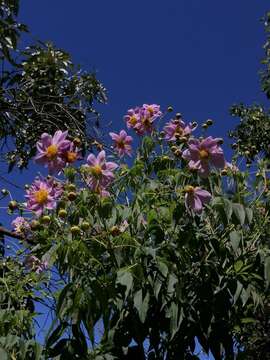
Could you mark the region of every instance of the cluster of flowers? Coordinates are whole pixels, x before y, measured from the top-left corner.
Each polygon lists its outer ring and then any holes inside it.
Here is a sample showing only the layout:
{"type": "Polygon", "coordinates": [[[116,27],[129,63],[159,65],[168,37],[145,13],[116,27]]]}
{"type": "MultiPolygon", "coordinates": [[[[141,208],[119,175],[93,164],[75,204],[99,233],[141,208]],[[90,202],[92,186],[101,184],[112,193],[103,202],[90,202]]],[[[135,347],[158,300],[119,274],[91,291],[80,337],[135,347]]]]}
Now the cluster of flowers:
{"type": "MultiPolygon", "coordinates": [[[[171,142],[183,139],[188,140],[187,145],[187,149],[183,152],[182,157],[184,160],[188,161],[188,166],[190,170],[197,171],[200,176],[204,178],[208,177],[211,167],[219,169],[224,168],[226,164],[223,151],[220,146],[222,140],[218,138],[213,138],[210,136],[202,140],[190,138],[191,133],[196,129],[197,125],[191,123],[187,124],[179,118],[177,119],[173,119],[165,125],[163,129],[164,133],[164,139],[171,142]]],[[[150,105],[145,104],[141,107],[136,107],[133,109],[129,109],[126,116],[124,117],[127,127],[133,129],[139,135],[143,135],[146,133],[151,133],[154,129],[154,121],[162,115],[159,105],[154,104],[150,105]]],[[[187,209],[198,213],[202,212],[203,205],[209,203],[212,197],[209,192],[198,187],[189,185],[184,189],[185,193],[185,204],[187,209]]],[[[125,146],[125,141],[126,132],[122,129],[122,134],[125,135],[121,137],[121,145],[123,149],[125,146]]],[[[119,140],[114,134],[113,140],[119,140]]],[[[117,142],[115,146],[120,152],[117,142]]]]}
{"type": "MultiPolygon", "coordinates": [[[[220,146],[221,139],[217,138],[208,137],[202,140],[196,139],[190,136],[197,126],[191,123],[187,124],[179,118],[169,121],[164,127],[164,139],[170,142],[183,138],[187,139],[187,149],[182,153],[182,158],[188,162],[188,166],[190,170],[198,172],[201,177],[206,178],[209,174],[211,167],[218,168],[224,168],[226,164],[223,151],[220,146]]],[[[38,163],[48,167],[50,173],[60,172],[64,167],[80,158],[80,151],[68,138],[68,131],[63,132],[59,130],[52,136],[46,133],[42,134],[40,141],[37,144],[37,154],[34,160],[38,163]]],[[[97,193],[101,196],[109,196],[108,188],[112,183],[114,179],[114,170],[119,166],[114,162],[106,161],[106,155],[104,149],[96,155],[90,154],[87,158],[87,163],[82,166],[82,168],[86,183],[91,190],[97,193]]],[[[58,200],[61,196],[63,192],[63,188],[59,182],[52,178],[48,179],[43,179],[37,178],[27,191],[26,197],[27,201],[26,209],[33,212],[39,217],[45,209],[51,210],[55,208],[58,200]]],[[[163,115],[158,104],[149,105],[145,104],[141,107],[137,107],[128,110],[127,114],[124,118],[128,129],[132,129],[139,135],[150,133],[154,130],[154,121],[163,115]]],[[[209,202],[211,198],[211,194],[199,187],[189,185],[185,189],[185,202],[187,209],[199,213],[202,211],[203,205],[209,202]]],[[[119,134],[111,132],[110,135],[114,143],[114,149],[120,157],[127,155],[131,156],[131,145],[133,138],[127,134],[125,130],[121,130],[119,134]]],[[[20,231],[22,225],[19,220],[14,231],[20,231]]]]}
{"type": "Polygon", "coordinates": [[[34,159],[35,159],[36,163],[43,165],[48,168],[50,174],[58,173],[68,164],[75,162],[80,157],[80,153],[75,144],[67,139],[68,131],[61,132],[63,131],[57,130],[53,136],[53,137],[47,133],[43,133],[39,142],[37,142],[37,150],[38,152],[34,159]]]}

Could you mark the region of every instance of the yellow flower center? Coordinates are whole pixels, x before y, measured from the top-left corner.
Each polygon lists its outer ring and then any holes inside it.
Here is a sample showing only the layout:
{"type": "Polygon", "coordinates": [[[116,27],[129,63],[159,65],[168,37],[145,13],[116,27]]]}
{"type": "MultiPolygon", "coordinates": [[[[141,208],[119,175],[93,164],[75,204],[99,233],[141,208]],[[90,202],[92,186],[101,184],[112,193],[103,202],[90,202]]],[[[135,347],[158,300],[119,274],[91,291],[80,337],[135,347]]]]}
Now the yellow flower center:
{"type": "Polygon", "coordinates": [[[199,154],[200,160],[205,160],[209,158],[209,154],[207,150],[203,149],[199,151],[199,154]]]}
{"type": "Polygon", "coordinates": [[[136,125],[137,121],[137,117],[134,115],[132,115],[129,120],[129,122],[132,126],[136,125]]]}
{"type": "Polygon", "coordinates": [[[57,145],[53,144],[51,145],[47,148],[46,154],[47,158],[49,158],[51,160],[55,158],[57,154],[58,150],[58,149],[57,145]]]}
{"type": "Polygon", "coordinates": [[[67,162],[71,163],[75,161],[76,161],[77,157],[77,153],[75,152],[68,151],[66,154],[66,156],[67,162]]]}
{"type": "Polygon", "coordinates": [[[48,196],[48,191],[45,189],[41,189],[36,192],[35,192],[34,196],[37,203],[41,205],[47,202],[48,196]]]}
{"type": "Polygon", "coordinates": [[[195,188],[193,186],[189,185],[187,185],[186,187],[185,185],[184,191],[187,193],[193,193],[195,188]]]}
{"type": "Polygon", "coordinates": [[[97,165],[90,167],[90,171],[92,175],[98,177],[102,174],[102,170],[101,166],[97,164],[97,165]]]}
{"type": "Polygon", "coordinates": [[[182,136],[183,134],[183,129],[181,127],[177,127],[175,131],[175,137],[178,138],[182,136]]]}
{"type": "Polygon", "coordinates": [[[126,148],[125,147],[125,142],[123,140],[119,140],[117,143],[117,147],[118,147],[122,149],[126,148]]]}
{"type": "Polygon", "coordinates": [[[146,109],[149,111],[151,117],[152,115],[153,117],[154,112],[153,108],[150,106],[146,109]]]}

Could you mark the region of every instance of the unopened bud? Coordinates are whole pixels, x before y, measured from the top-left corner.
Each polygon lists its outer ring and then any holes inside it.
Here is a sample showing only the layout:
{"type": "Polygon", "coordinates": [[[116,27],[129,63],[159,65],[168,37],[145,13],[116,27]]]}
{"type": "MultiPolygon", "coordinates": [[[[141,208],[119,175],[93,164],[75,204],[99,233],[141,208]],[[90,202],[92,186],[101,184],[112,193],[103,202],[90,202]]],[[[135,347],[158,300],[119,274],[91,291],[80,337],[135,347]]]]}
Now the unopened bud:
{"type": "Polygon", "coordinates": [[[73,192],[69,192],[67,196],[70,201],[74,201],[77,197],[77,193],[73,192]]]}

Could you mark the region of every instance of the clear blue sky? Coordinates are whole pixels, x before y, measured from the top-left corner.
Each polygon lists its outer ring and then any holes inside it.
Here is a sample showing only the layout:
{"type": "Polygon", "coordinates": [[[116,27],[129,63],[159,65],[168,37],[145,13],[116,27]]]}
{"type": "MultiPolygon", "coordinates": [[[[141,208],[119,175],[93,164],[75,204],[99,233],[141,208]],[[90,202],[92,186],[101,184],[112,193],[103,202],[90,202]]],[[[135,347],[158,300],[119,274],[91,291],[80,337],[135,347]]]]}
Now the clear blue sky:
{"type": "MultiPolygon", "coordinates": [[[[100,109],[104,126],[111,122],[114,129],[120,129],[122,125],[122,118],[127,108],[144,103],[159,103],[164,108],[170,105],[183,114],[185,119],[201,122],[210,117],[216,122],[212,130],[215,135],[225,136],[227,130],[233,127],[237,121],[229,116],[229,109],[232,104],[242,102],[247,104],[266,101],[261,93],[258,75],[260,60],[263,56],[264,29],[260,19],[270,7],[269,0],[228,0],[224,1],[208,0],[118,0],[112,1],[106,0],[86,1],[48,0],[44,1],[28,0],[21,2],[20,20],[28,25],[32,34],[40,39],[53,41],[56,45],[70,52],[74,61],[87,70],[95,69],[98,73],[98,77],[108,89],[109,104],[100,109]]],[[[31,181],[34,175],[30,170],[17,180],[22,183],[31,181]]]]}

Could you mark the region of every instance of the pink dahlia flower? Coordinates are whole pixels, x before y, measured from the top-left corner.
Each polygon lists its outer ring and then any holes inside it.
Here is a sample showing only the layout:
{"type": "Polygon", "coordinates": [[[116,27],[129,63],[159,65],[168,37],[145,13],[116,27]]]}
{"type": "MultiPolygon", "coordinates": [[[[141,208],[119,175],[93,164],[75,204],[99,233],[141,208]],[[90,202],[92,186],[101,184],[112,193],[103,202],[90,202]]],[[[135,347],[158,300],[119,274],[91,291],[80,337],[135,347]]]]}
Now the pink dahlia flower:
{"type": "Polygon", "coordinates": [[[146,111],[147,112],[149,117],[150,117],[154,120],[162,115],[162,112],[160,110],[160,105],[154,104],[149,105],[147,104],[143,104],[142,109],[146,111]]]}
{"type": "Polygon", "coordinates": [[[110,185],[114,179],[113,169],[114,170],[119,166],[113,162],[106,162],[106,155],[103,149],[97,156],[90,154],[87,159],[87,165],[84,166],[84,168],[87,172],[88,176],[87,177],[87,183],[89,187],[93,190],[101,189],[101,191],[105,191],[106,187],[110,185]]]}
{"type": "Polygon", "coordinates": [[[126,123],[127,128],[134,128],[135,125],[139,122],[140,118],[140,109],[141,108],[137,107],[134,109],[130,109],[127,111],[127,115],[124,116],[124,120],[126,123]]]}
{"type": "Polygon", "coordinates": [[[124,118],[127,124],[128,129],[129,128],[133,128],[136,132],[139,135],[143,135],[146,133],[150,133],[154,130],[153,124],[156,119],[162,115],[162,113],[160,110],[160,106],[156,104],[148,105],[149,104],[145,104],[141,107],[137,107],[134,109],[129,109],[127,114],[124,118]]]}
{"type": "Polygon", "coordinates": [[[206,138],[201,141],[197,139],[190,139],[188,143],[188,149],[185,150],[182,155],[183,158],[189,161],[188,165],[190,169],[198,170],[199,174],[203,177],[207,177],[210,170],[210,166],[213,166],[217,168],[224,168],[225,164],[225,160],[223,151],[219,145],[219,138],[214,139],[211,136],[206,138]]]}
{"type": "Polygon", "coordinates": [[[131,145],[130,145],[133,140],[133,138],[127,134],[125,130],[121,130],[119,134],[119,135],[115,133],[111,132],[109,134],[114,142],[114,147],[120,157],[122,157],[126,154],[130,156],[131,156],[131,145]]]}
{"type": "Polygon", "coordinates": [[[12,222],[12,225],[15,232],[16,233],[19,235],[25,235],[30,229],[30,225],[28,221],[23,217],[19,216],[20,217],[16,217],[12,222]]]}
{"type": "Polygon", "coordinates": [[[63,191],[61,185],[52,179],[48,180],[41,180],[37,178],[28,190],[25,196],[28,199],[26,208],[31,211],[33,211],[39,217],[45,209],[51,210],[55,208],[57,204],[57,200],[61,195],[63,191]]]}
{"type": "Polygon", "coordinates": [[[71,142],[65,138],[68,136],[68,131],[61,132],[63,131],[57,130],[53,136],[46,133],[41,134],[41,140],[37,144],[37,148],[38,152],[34,159],[36,163],[41,164],[46,166],[51,174],[56,173],[62,170],[66,164],[65,153],[69,150],[71,146],[71,142]]]}
{"type": "Polygon", "coordinates": [[[44,262],[40,260],[35,256],[31,255],[27,256],[24,262],[25,265],[29,270],[34,271],[38,274],[48,269],[48,262],[46,261],[44,262]]]}
{"type": "Polygon", "coordinates": [[[186,194],[185,195],[185,205],[187,209],[187,210],[191,210],[195,212],[196,213],[200,214],[202,211],[204,204],[208,204],[212,197],[212,196],[208,191],[204,190],[199,187],[195,187],[188,185],[185,189],[186,194]]]}
{"type": "Polygon", "coordinates": [[[192,127],[192,125],[190,122],[187,126],[182,120],[171,120],[171,121],[167,123],[164,127],[165,136],[165,140],[171,141],[175,141],[180,138],[190,136],[191,132],[195,130],[195,127],[192,127]]]}

